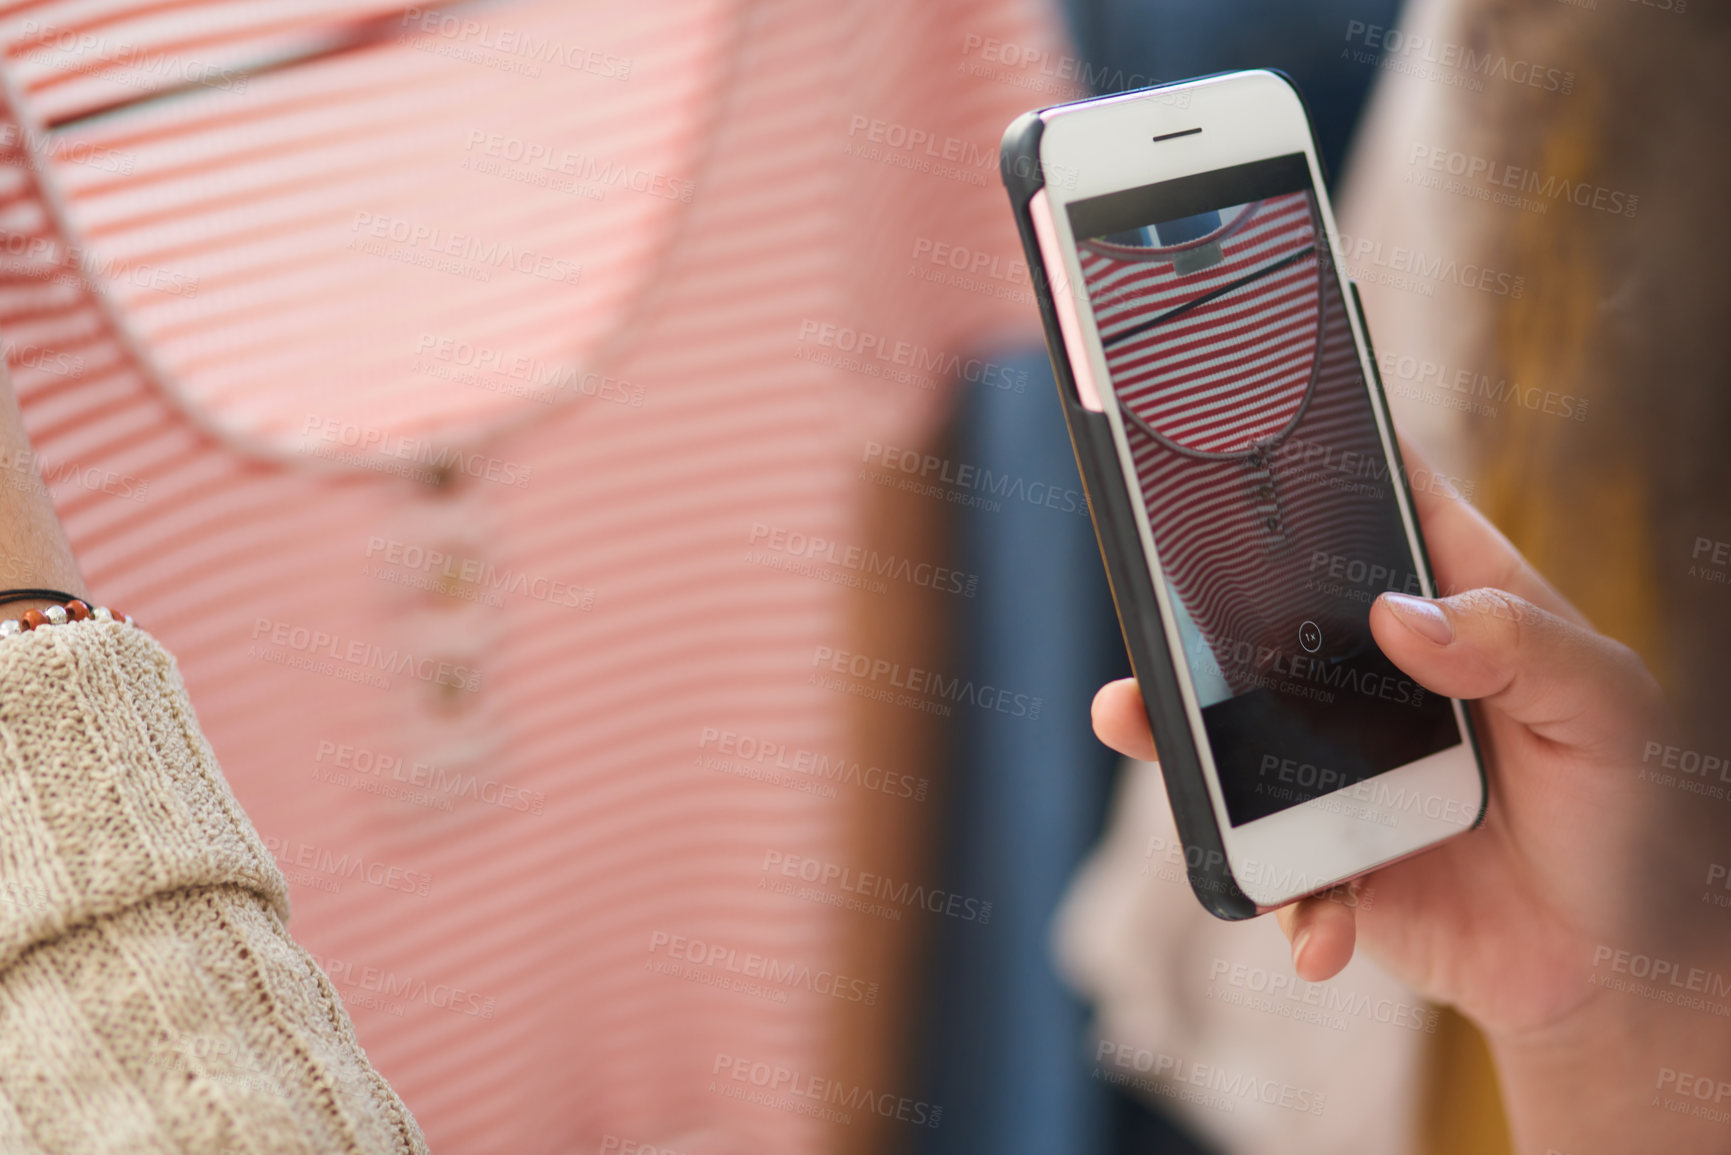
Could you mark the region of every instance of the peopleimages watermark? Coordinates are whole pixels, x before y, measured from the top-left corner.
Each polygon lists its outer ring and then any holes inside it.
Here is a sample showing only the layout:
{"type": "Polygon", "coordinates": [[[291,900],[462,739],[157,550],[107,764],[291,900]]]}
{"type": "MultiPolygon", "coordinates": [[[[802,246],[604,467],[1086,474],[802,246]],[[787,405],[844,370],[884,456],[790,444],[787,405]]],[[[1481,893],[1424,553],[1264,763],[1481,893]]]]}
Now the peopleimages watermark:
{"type": "Polygon", "coordinates": [[[497,999],[483,994],[378,967],[309,952],[309,956],[337,988],[345,1006],[363,1006],[399,1017],[405,1014],[404,1002],[413,1002],[457,1014],[490,1020],[495,1016],[497,999]]]}
{"type": "Polygon", "coordinates": [[[1200,1062],[1103,1038],[1096,1046],[1094,1078],[1118,1086],[1131,1087],[1148,1094],[1190,1102],[1235,1114],[1239,1105],[1248,1102],[1315,1115],[1323,1114],[1327,1098],[1326,1093],[1230,1069],[1218,1064],[1200,1062]]]}
{"type": "Polygon", "coordinates": [[[1671,1113],[1721,1124],[1731,1124],[1731,1079],[1689,1072],[1662,1065],[1658,1070],[1654,1096],[1649,1105],[1661,1108],[1671,1113]]]}
{"type": "Polygon", "coordinates": [[[1731,974],[1686,964],[1678,960],[1658,957],[1601,944],[1595,947],[1588,984],[1685,1009],[1701,1011],[1716,1017],[1731,1018],[1731,1002],[1717,1001],[1731,999],[1731,974]]]}
{"type": "Polygon", "coordinates": [[[1426,818],[1465,829],[1472,826],[1478,817],[1478,803],[1406,787],[1391,787],[1382,774],[1358,779],[1342,771],[1267,752],[1259,762],[1257,792],[1294,801],[1309,801],[1318,808],[1391,827],[1398,826],[1402,815],[1418,814],[1426,818]]]}
{"type": "Polygon", "coordinates": [[[507,594],[566,608],[589,610],[594,604],[596,590],[557,579],[532,575],[477,558],[377,535],[368,537],[362,574],[462,600],[476,601],[495,607],[503,605],[502,596],[507,594]]]}
{"type": "Polygon", "coordinates": [[[921,237],[915,239],[907,275],[926,282],[1030,305],[1035,303],[1029,266],[1019,258],[1006,258],[994,252],[921,237]]]}
{"type": "Polygon", "coordinates": [[[1585,422],[1589,407],[1589,400],[1573,394],[1522,386],[1518,381],[1465,369],[1452,369],[1440,362],[1387,352],[1378,354],[1377,364],[1384,382],[1391,394],[1494,419],[1498,415],[1497,404],[1555,416],[1561,419],[1585,422]]]}
{"type": "MultiPolygon", "coordinates": [[[[1675,14],[1686,13],[1689,0],[1628,0],[1628,2],[1650,10],[1675,14]]],[[[1560,3],[1588,11],[1597,11],[1599,7],[1599,0],[1556,0],[1560,3]]],[[[1611,6],[1616,7],[1616,0],[1610,0],[1611,6]]]]}
{"type": "Polygon", "coordinates": [[[902,910],[917,908],[936,914],[982,925],[989,924],[993,903],[946,890],[903,881],[832,862],[771,849],[766,850],[759,885],[761,889],[892,920],[901,920],[902,910]]]}
{"type": "Polygon", "coordinates": [[[245,92],[248,78],[245,73],[215,66],[166,50],[148,50],[138,44],[114,40],[80,28],[63,26],[27,18],[21,24],[21,41],[33,41],[75,57],[85,65],[96,60],[120,68],[122,72],[105,71],[100,74],[104,80],[125,87],[143,88],[166,86],[195,85],[237,93],[245,92]]]}
{"type": "Polygon", "coordinates": [[[820,1077],[777,1064],[755,1061],[736,1055],[717,1053],[712,1069],[709,1092],[829,1122],[851,1124],[856,1111],[929,1128],[937,1128],[942,1120],[943,1107],[906,1096],[874,1090],[866,1086],[820,1077]]]}
{"type": "Polygon", "coordinates": [[[467,800],[515,812],[539,815],[545,812],[546,794],[474,774],[419,761],[410,762],[400,756],[331,740],[321,740],[316,747],[314,779],[389,797],[401,797],[411,801],[422,797],[442,801],[441,809],[452,810],[451,800],[467,800]]]}
{"type": "Polygon", "coordinates": [[[1697,536],[1692,549],[1688,575],[1713,584],[1731,584],[1731,542],[1701,536],[1697,536]]]}
{"type": "Polygon", "coordinates": [[[690,204],[695,196],[696,182],[562,147],[503,133],[471,128],[464,150],[478,155],[464,157],[461,168],[595,199],[604,199],[607,188],[622,188],[650,197],[690,204]]]}
{"type": "Polygon", "coordinates": [[[552,65],[616,81],[629,81],[635,60],[570,43],[551,35],[500,25],[471,17],[459,16],[441,8],[408,7],[401,15],[400,26],[410,31],[398,38],[398,42],[421,50],[532,77],[541,76],[541,65],[552,65]]]}
{"type": "Polygon", "coordinates": [[[843,155],[880,163],[965,184],[984,187],[988,182],[986,174],[997,168],[998,150],[995,143],[988,147],[963,137],[941,134],[928,129],[855,113],[850,119],[843,155]]]}
{"type": "Polygon", "coordinates": [[[1220,868],[1226,861],[1224,854],[1216,851],[1209,851],[1194,845],[1185,846],[1180,839],[1154,833],[1148,837],[1144,852],[1145,861],[1141,869],[1141,875],[1157,877],[1164,881],[1182,881],[1184,876],[1177,872],[1181,868],[1185,873],[1220,868]]]}
{"type": "MultiPolygon", "coordinates": [[[[1319,876],[1287,864],[1278,864],[1254,858],[1242,858],[1231,863],[1231,875],[1240,887],[1261,892],[1269,891],[1289,895],[1320,898],[1350,909],[1370,910],[1374,902],[1375,889],[1356,880],[1341,883],[1337,879],[1319,876]]],[[[1217,851],[1206,851],[1204,857],[1217,870],[1224,859],[1217,851]]],[[[1224,889],[1224,885],[1202,879],[1209,888],[1224,889]]],[[[1193,877],[1192,886],[1199,881],[1193,877]]]]}
{"type": "Polygon", "coordinates": [[[1276,461],[1285,468],[1308,471],[1304,475],[1317,483],[1374,497],[1383,496],[1382,485],[1399,476],[1414,492],[1431,492],[1447,498],[1471,500],[1474,489],[1472,480],[1426,469],[1406,470],[1397,466],[1379,450],[1344,449],[1313,438],[1289,437],[1276,449],[1276,461]],[[1331,475],[1339,479],[1331,484],[1323,475],[1331,475]]]}
{"type": "Polygon", "coordinates": [[[51,486],[72,486],[89,492],[141,503],[148,498],[150,481],[127,474],[119,474],[105,467],[84,465],[69,461],[50,462],[42,460],[27,446],[11,453],[0,448],[0,474],[4,474],[4,484],[15,491],[44,495],[51,493],[51,486]]]}
{"type": "Polygon", "coordinates": [[[90,283],[100,282],[112,286],[127,286],[188,298],[198,296],[200,278],[147,262],[125,261],[102,255],[88,248],[66,244],[52,235],[33,235],[0,230],[0,256],[20,258],[26,261],[37,262],[36,266],[15,270],[19,278],[81,288],[90,283]]]}
{"type": "Polygon", "coordinates": [[[1331,705],[1335,699],[1335,691],[1343,691],[1417,708],[1424,703],[1428,691],[1411,680],[1359,666],[1328,661],[1305,653],[1291,652],[1262,639],[1222,639],[1190,659],[1193,672],[1230,681],[1246,681],[1250,687],[1331,705]]]}
{"type": "MultiPolygon", "coordinates": [[[[1367,604],[1373,602],[1385,590],[1426,597],[1420,575],[1409,567],[1394,568],[1381,561],[1367,561],[1353,555],[1324,550],[1312,550],[1304,590],[1367,604]]],[[[1545,612],[1527,603],[1513,603],[1500,596],[1485,596],[1473,587],[1455,585],[1435,588],[1438,597],[1472,595],[1466,608],[1498,619],[1523,623],[1540,620],[1545,612]]]]}
{"type": "Polygon", "coordinates": [[[56,900],[45,887],[8,879],[0,879],[0,905],[22,907],[41,912],[47,912],[52,908],[56,900]]]}
{"type": "MultiPolygon", "coordinates": [[[[1110,93],[1150,87],[1162,83],[1158,78],[1105,65],[1095,65],[1076,56],[971,32],[964,37],[962,55],[958,70],[966,75],[990,79],[1025,90],[1063,96],[1079,95],[1083,91],[1110,93]]],[[[1189,92],[1151,93],[1147,98],[1182,109],[1190,106],[1189,92]]]]}
{"type": "Polygon", "coordinates": [[[442,484],[453,477],[471,477],[520,488],[526,487],[534,468],[529,464],[502,459],[477,451],[470,451],[336,418],[308,415],[303,422],[300,452],[337,463],[410,478],[430,484],[442,484]]]}
{"type": "Polygon", "coordinates": [[[14,370],[27,369],[63,377],[79,376],[85,371],[86,363],[82,356],[42,345],[0,338],[0,356],[4,357],[8,366],[14,370]]]}
{"type": "Polygon", "coordinates": [[[339,893],[342,881],[360,880],[378,888],[429,897],[433,880],[431,874],[368,859],[360,853],[350,852],[339,853],[328,848],[291,839],[265,836],[264,841],[267,850],[290,881],[333,893],[339,893]]]}
{"type": "Polygon", "coordinates": [[[831,787],[826,797],[835,797],[834,786],[851,786],[863,790],[921,802],[926,800],[930,786],[926,779],[865,764],[841,754],[831,755],[707,725],[701,729],[697,748],[701,753],[698,766],[785,785],[787,776],[831,787]]]}
{"type": "MultiPolygon", "coordinates": [[[[1226,889],[1226,884],[1215,885],[1207,876],[1221,872],[1227,861],[1222,852],[1183,844],[1180,838],[1153,833],[1146,841],[1141,875],[1175,883],[1193,879],[1210,889],[1226,889]]],[[[1320,880],[1313,882],[1301,873],[1286,872],[1254,859],[1246,859],[1234,865],[1234,877],[1241,879],[1273,882],[1287,893],[1318,892],[1319,896],[1349,908],[1369,910],[1374,903],[1375,887],[1357,882],[1330,885],[1320,880]]]]}
{"type": "Polygon", "coordinates": [[[815,649],[812,664],[817,671],[808,680],[825,688],[949,717],[952,704],[966,704],[990,712],[1031,719],[1038,719],[1043,703],[1043,698],[932,671],[858,653],[821,645],[815,649]],[[864,680],[864,685],[826,676],[836,674],[864,680]]]}
{"type": "Polygon", "coordinates": [[[1725,863],[1708,863],[1705,887],[1702,897],[1703,903],[1731,909],[1731,875],[1725,863]]]}
{"type": "Polygon", "coordinates": [[[550,406],[567,397],[581,396],[638,409],[645,404],[645,390],[641,385],[610,375],[458,338],[443,337],[424,331],[416,338],[414,369],[423,374],[488,391],[531,399],[550,406]]]}
{"type": "Polygon", "coordinates": [[[1641,763],[1636,779],[1674,788],[1721,801],[1731,796],[1731,755],[1708,753],[1656,740],[1647,740],[1644,744],[1641,763]]]}
{"type": "Polygon", "coordinates": [[[868,578],[889,579],[936,591],[972,598],[979,587],[979,577],[935,563],[920,561],[895,554],[884,554],[864,546],[848,545],[826,537],[754,522],[747,535],[747,542],[754,548],[747,553],[747,562],[767,564],[756,557],[765,551],[810,562],[816,562],[868,578]]]}
{"type": "MultiPolygon", "coordinates": [[[[1431,172],[1461,178],[1468,187],[1481,189],[1488,194],[1496,191],[1517,193],[1546,199],[1538,203],[1561,202],[1618,216],[1631,217],[1636,216],[1639,200],[1635,195],[1582,181],[1544,174],[1537,171],[1439,145],[1414,144],[1409,159],[1409,167],[1423,166],[1431,172]]],[[[1414,174],[1409,170],[1408,183],[1415,183],[1414,174]]],[[[1525,207],[1513,201],[1507,202],[1514,207],[1525,207]]],[[[1443,191],[1462,191],[1444,187],[1443,191]]]]}
{"type": "Polygon", "coordinates": [[[1215,957],[1209,965],[1207,997],[1219,1002],[1336,1030],[1347,1030],[1347,1019],[1355,1018],[1415,1032],[1435,1034],[1441,1013],[1433,1008],[1396,999],[1374,998],[1360,991],[1350,991],[1330,983],[1309,983],[1289,973],[1215,957]]]}
{"type": "Polygon", "coordinates": [[[1344,39],[1347,45],[1360,44],[1362,49],[1342,48],[1341,57],[1359,63],[1379,65],[1387,70],[1481,92],[1488,78],[1563,95],[1573,94],[1575,73],[1496,52],[1477,50],[1470,45],[1349,19],[1344,39]]]}
{"type": "Polygon", "coordinates": [[[795,355],[797,359],[925,389],[936,389],[941,382],[964,381],[1015,393],[1026,392],[1030,378],[1027,370],[932,348],[907,340],[805,317],[801,323],[795,355]]]}
{"type": "MultiPolygon", "coordinates": [[[[988,183],[987,174],[1000,167],[999,149],[995,139],[983,145],[962,137],[942,136],[928,129],[857,113],[849,119],[848,139],[843,145],[841,154],[979,187],[988,183]]],[[[1074,188],[1079,181],[1079,170],[1073,166],[1043,164],[1035,158],[1022,157],[1015,160],[1011,171],[1017,176],[1033,178],[1054,187],[1074,188]]]]}
{"type": "Polygon", "coordinates": [[[1004,500],[1017,501],[1087,518],[1088,507],[1085,493],[1073,487],[1056,485],[945,458],[930,453],[867,441],[862,452],[862,465],[875,469],[875,474],[862,467],[857,480],[991,513],[1001,512],[1004,500]]]}
{"type": "Polygon", "coordinates": [[[72,164],[120,175],[132,174],[136,164],[136,153],[119,151],[37,130],[29,130],[12,121],[0,122],[0,148],[10,149],[22,146],[32,152],[50,156],[58,164],[72,164]]]}
{"type": "Polygon", "coordinates": [[[425,656],[359,639],[349,639],[318,629],[258,616],[251,634],[253,641],[263,640],[277,649],[275,653],[292,655],[306,661],[284,660],[257,646],[249,646],[248,656],[325,673],[353,671],[355,676],[344,678],[389,689],[390,682],[382,674],[405,675],[424,681],[476,693],[481,687],[481,672],[454,661],[425,656]]]}
{"type": "Polygon", "coordinates": [[[612,1133],[604,1135],[599,1149],[600,1155],[616,1152],[620,1155],[685,1155],[676,1149],[620,1136],[612,1133]]]}
{"type": "Polygon", "coordinates": [[[1380,561],[1369,562],[1351,555],[1324,550],[1312,550],[1304,589],[1367,604],[1385,591],[1395,591],[1423,597],[1424,589],[1419,573],[1409,567],[1391,567],[1380,561]]]}
{"type": "Polygon", "coordinates": [[[1403,178],[1404,182],[1422,188],[1541,216],[1549,213],[1549,202],[1502,189],[1484,186],[1434,172],[1415,171],[1410,169],[1403,178]]]}
{"type": "Polygon", "coordinates": [[[877,1005],[880,984],[800,962],[791,962],[717,942],[656,930],[649,941],[650,970],[706,985],[719,986],[785,1003],[789,991],[803,991],[846,1002],[869,1006],[877,1005]],[[656,966],[665,960],[690,966],[656,966]],[[691,968],[702,968],[695,976],[691,968]]]}
{"type": "Polygon", "coordinates": [[[1428,297],[1434,296],[1436,285],[1445,283],[1495,296],[1522,299],[1526,278],[1474,262],[1465,262],[1402,246],[1385,250],[1380,241],[1341,234],[1341,254],[1351,276],[1362,283],[1378,284],[1428,297]]]}
{"type": "Polygon", "coordinates": [[[204,1035],[171,1029],[159,1034],[155,1040],[156,1048],[146,1060],[148,1065],[183,1076],[246,1087],[270,1094],[279,1093],[287,1084],[305,1077],[304,1059],[300,1054],[256,1051],[250,1044],[226,1035],[204,1035]]]}
{"type": "Polygon", "coordinates": [[[579,282],[583,267],[580,262],[457,231],[441,226],[383,213],[357,210],[350,225],[351,236],[347,248],[468,277],[475,280],[490,281],[494,271],[503,269],[549,281],[571,284],[579,282]]]}

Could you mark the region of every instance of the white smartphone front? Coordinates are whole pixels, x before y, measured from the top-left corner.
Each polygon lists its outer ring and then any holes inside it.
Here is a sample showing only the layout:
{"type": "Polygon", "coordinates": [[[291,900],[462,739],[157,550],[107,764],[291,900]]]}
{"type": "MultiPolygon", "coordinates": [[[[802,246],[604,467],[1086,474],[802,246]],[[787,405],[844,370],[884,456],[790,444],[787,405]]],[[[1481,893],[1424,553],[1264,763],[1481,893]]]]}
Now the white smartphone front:
{"type": "Polygon", "coordinates": [[[1369,634],[1368,609],[1381,590],[1434,595],[1366,335],[1347,280],[1305,110],[1292,85],[1273,72],[1243,72],[1046,110],[1038,148],[1047,183],[1030,207],[1081,402],[1107,417],[1230,875],[1259,909],[1270,909],[1417,852],[1475,825],[1484,805],[1483,780],[1462,704],[1427,693],[1385,659],[1369,634]]]}

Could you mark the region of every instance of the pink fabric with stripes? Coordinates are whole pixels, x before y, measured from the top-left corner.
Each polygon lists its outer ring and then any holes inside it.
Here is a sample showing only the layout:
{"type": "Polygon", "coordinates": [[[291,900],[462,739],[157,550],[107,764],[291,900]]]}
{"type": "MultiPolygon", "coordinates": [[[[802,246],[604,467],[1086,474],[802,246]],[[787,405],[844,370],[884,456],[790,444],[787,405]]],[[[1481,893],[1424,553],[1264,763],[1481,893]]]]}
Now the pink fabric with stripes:
{"type": "Polygon", "coordinates": [[[1253,688],[1276,655],[1294,654],[1301,622],[1316,621],[1326,641],[1361,635],[1363,605],[1317,592],[1310,576],[1316,555],[1375,558],[1387,551],[1386,475],[1374,472],[1382,454],[1333,270],[1305,251],[1319,241],[1308,193],[1299,192],[1257,201],[1249,218],[1227,222],[1220,262],[1201,272],[1179,275],[1163,250],[1141,250],[1142,260],[1104,245],[1083,248],[1083,270],[1119,402],[1175,445],[1205,453],[1247,455],[1262,442],[1263,460],[1188,457],[1127,420],[1125,424],[1161,565],[1236,693],[1253,688]],[[1284,260],[1292,263],[1151,326],[1169,312],[1284,260]],[[1318,327],[1319,279],[1324,316],[1318,327]]]}
{"type": "Polygon", "coordinates": [[[857,541],[858,463],[868,442],[914,444],[941,413],[943,388],[827,361],[826,326],[942,354],[1037,330],[1028,304],[910,274],[921,240],[1019,260],[994,165],[1002,126],[1035,98],[1003,76],[968,73],[970,37],[1047,47],[1050,28],[1033,4],[999,0],[611,4],[541,0],[460,8],[456,25],[364,0],[39,0],[0,7],[6,66],[0,161],[0,333],[39,459],[96,596],[130,610],[176,653],[216,755],[293,883],[294,931],[337,983],[370,1055],[418,1114],[436,1151],[594,1151],[606,1135],[693,1152],[822,1150],[826,1123],[714,1092],[718,1056],[833,1075],[827,1041],[847,1006],[805,985],[774,999],[652,972],[671,934],[818,971],[839,967],[840,912],[763,889],[766,853],[839,858],[850,794],[835,799],[705,768],[700,747],[712,730],[840,755],[849,700],[810,681],[815,651],[848,643],[839,586],[744,562],[754,525],[857,541]],[[912,129],[960,147],[947,157],[897,143],[912,129]],[[258,67],[347,39],[351,48],[273,71],[258,67]]]}
{"type": "Polygon", "coordinates": [[[1171,257],[1150,260],[1114,259],[1115,245],[1086,251],[1083,259],[1119,399],[1162,434],[1182,446],[1207,453],[1238,453],[1262,438],[1276,436],[1290,424],[1310,390],[1317,340],[1319,274],[1315,261],[1299,260],[1234,291],[1233,282],[1301,254],[1316,243],[1306,194],[1294,193],[1254,204],[1220,229],[1221,261],[1203,272],[1177,276],[1171,257]],[[1166,320],[1163,314],[1215,293],[1222,294],[1166,320]]]}

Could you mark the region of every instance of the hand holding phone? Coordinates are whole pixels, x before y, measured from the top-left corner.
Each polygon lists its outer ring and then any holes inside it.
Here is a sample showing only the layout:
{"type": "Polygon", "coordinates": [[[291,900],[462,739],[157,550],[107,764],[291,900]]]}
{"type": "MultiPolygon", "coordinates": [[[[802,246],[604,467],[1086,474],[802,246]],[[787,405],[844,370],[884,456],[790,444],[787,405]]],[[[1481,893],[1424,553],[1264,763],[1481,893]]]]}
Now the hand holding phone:
{"type": "Polygon", "coordinates": [[[1342,267],[1308,118],[1291,83],[1273,73],[1250,71],[1056,107],[1022,117],[1005,134],[1002,168],[1040,294],[1054,369],[1118,612],[1161,759],[1193,891],[1220,918],[1249,918],[1435,845],[1474,826],[1483,816],[1483,778],[1462,704],[1427,691],[1392,665],[1373,640],[1368,608],[1381,591],[1435,592],[1356,297],[1342,267]]]}
{"type": "MultiPolygon", "coordinates": [[[[1360,944],[1421,996],[1457,1008],[1485,1032],[1500,1074],[1519,1151],[1717,1150],[1722,1128],[1654,1108],[1654,1092],[1676,1099],[1679,1079],[1694,1087],[1697,1070],[1731,1078],[1731,1024],[1695,1002],[1725,1004],[1731,923],[1701,908],[1702,865],[1724,857],[1728,805],[1654,782],[1652,749],[1673,743],[1670,719],[1655,680],[1627,647],[1597,634],[1477,511],[1458,499],[1420,492],[1415,502],[1440,584],[1461,593],[1413,607],[1380,598],[1369,617],[1378,645],[1403,672],[1438,694],[1475,700],[1492,802],[1482,828],[1365,877],[1377,900],[1367,908],[1311,896],[1278,911],[1301,979],[1320,983],[1341,971],[1360,944]],[[1674,979],[1652,976],[1653,966],[1674,968],[1674,979]]],[[[1133,758],[1158,759],[1137,685],[1127,680],[1105,686],[1095,700],[1094,725],[1100,740],[1133,758]]]]}
{"type": "Polygon", "coordinates": [[[1407,485],[1355,292],[1346,278],[1303,107],[1285,78],[1263,72],[1234,74],[1029,113],[1006,133],[1002,168],[1036,277],[1056,378],[1137,680],[1108,685],[1095,700],[1096,733],[1123,753],[1160,762],[1197,896],[1217,916],[1239,919],[1278,909],[1301,977],[1320,982],[1343,968],[1360,938],[1394,974],[1426,997],[1456,1006],[1483,1029],[1494,1053],[1518,1151],[1723,1151],[1723,1105],[1698,1110],[1731,1085],[1731,921],[1703,901],[1701,875],[1725,877],[1728,802],[1654,770],[1679,748],[1655,681],[1628,648],[1596,634],[1484,518],[1449,491],[1407,485]],[[1354,878],[1377,890],[1371,907],[1330,901],[1328,889],[1354,878]]]}

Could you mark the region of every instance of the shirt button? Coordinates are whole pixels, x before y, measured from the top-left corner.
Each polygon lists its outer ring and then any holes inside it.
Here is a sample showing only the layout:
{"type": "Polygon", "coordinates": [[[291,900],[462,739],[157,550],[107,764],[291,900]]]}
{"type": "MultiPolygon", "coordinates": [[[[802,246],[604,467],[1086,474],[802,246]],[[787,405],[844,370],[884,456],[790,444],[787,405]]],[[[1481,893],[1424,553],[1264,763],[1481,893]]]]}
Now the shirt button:
{"type": "Polygon", "coordinates": [[[472,541],[444,541],[437,547],[443,561],[431,584],[433,592],[438,596],[437,604],[443,609],[452,610],[471,605],[486,605],[492,608],[498,608],[487,600],[485,588],[480,579],[487,569],[472,541]]]}
{"type": "Polygon", "coordinates": [[[479,691],[478,685],[472,690],[465,684],[464,680],[455,674],[447,675],[442,674],[431,682],[428,708],[434,713],[448,717],[467,713],[473,704],[472,700],[479,691]]]}

